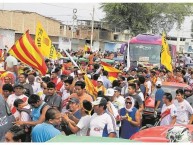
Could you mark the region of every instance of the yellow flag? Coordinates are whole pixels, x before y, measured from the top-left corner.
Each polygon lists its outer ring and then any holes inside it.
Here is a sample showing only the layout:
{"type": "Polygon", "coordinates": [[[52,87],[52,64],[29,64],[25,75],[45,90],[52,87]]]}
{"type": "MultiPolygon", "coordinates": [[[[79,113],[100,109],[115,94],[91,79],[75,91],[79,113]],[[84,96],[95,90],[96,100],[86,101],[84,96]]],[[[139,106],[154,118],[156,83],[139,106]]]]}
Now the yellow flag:
{"type": "Polygon", "coordinates": [[[169,46],[166,40],[166,35],[163,31],[162,38],[162,43],[161,58],[161,64],[165,66],[171,73],[173,69],[172,68],[172,61],[169,49],[169,46]]]}
{"type": "Polygon", "coordinates": [[[44,57],[54,60],[58,59],[56,50],[55,49],[55,48],[52,43],[49,37],[46,32],[42,26],[40,22],[38,22],[37,25],[36,29],[35,42],[36,46],[39,46],[37,47],[41,50],[40,51],[44,57]]]}
{"type": "Polygon", "coordinates": [[[95,87],[92,83],[91,81],[86,74],[84,76],[86,87],[85,87],[88,94],[92,95],[94,98],[94,100],[96,100],[97,94],[98,93],[96,88],[95,87]]]}

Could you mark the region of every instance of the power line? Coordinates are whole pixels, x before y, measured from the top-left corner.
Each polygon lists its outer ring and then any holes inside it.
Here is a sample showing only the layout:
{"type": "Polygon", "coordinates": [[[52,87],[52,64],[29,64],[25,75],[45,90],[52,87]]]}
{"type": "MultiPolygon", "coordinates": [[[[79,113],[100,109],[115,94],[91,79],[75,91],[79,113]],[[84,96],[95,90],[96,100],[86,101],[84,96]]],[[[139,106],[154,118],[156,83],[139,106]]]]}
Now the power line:
{"type": "MultiPolygon", "coordinates": [[[[42,4],[47,5],[58,7],[62,8],[71,9],[71,10],[74,9],[74,8],[62,6],[51,4],[46,3],[42,3],[42,4]]],[[[78,7],[78,10],[85,11],[89,11],[90,12],[92,10],[84,9],[79,9],[78,7]]]]}

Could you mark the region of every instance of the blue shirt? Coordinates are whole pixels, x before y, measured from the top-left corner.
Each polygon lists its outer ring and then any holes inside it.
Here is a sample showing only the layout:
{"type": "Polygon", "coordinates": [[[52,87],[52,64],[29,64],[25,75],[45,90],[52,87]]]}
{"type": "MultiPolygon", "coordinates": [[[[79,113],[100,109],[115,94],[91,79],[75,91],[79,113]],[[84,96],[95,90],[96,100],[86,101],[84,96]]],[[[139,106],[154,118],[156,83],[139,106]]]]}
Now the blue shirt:
{"type": "Polygon", "coordinates": [[[43,124],[39,124],[34,127],[31,134],[32,138],[32,142],[45,142],[51,139],[60,134],[62,133],[51,124],[45,123],[41,123],[43,124]]]}
{"type": "MultiPolygon", "coordinates": [[[[125,120],[122,120],[121,123],[121,127],[120,138],[128,139],[134,134],[139,131],[139,127],[132,125],[129,121],[125,120]]],[[[125,110],[127,109],[123,108],[120,110],[120,115],[122,116],[126,116],[127,112],[129,114],[128,115],[133,119],[131,120],[136,121],[135,118],[135,114],[136,116],[137,109],[134,107],[132,110],[132,112],[128,112],[125,110]]]]}
{"type": "Polygon", "coordinates": [[[81,118],[81,111],[79,110],[77,111],[73,114],[77,119],[79,119],[81,118]]]}
{"type": "Polygon", "coordinates": [[[32,111],[32,120],[35,121],[39,120],[40,115],[41,117],[41,112],[40,112],[42,108],[45,103],[44,101],[38,108],[33,108],[32,111]]]}
{"type": "Polygon", "coordinates": [[[140,88],[141,91],[145,96],[146,88],[143,83],[142,85],[141,83],[140,88]]]}
{"type": "Polygon", "coordinates": [[[157,101],[160,101],[160,104],[158,108],[162,108],[163,104],[163,100],[162,100],[165,92],[164,92],[162,88],[158,88],[155,94],[155,100],[157,104],[157,101]]]}
{"type": "Polygon", "coordinates": [[[103,82],[104,87],[107,89],[112,87],[112,85],[110,81],[106,76],[102,76],[103,82]]]}

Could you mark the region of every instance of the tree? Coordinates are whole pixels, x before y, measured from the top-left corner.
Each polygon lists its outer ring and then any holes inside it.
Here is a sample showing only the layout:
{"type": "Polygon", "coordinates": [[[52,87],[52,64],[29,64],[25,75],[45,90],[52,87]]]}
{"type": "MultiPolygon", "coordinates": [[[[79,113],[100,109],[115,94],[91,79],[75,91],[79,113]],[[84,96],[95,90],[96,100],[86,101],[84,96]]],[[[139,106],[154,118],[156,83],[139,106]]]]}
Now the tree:
{"type": "Polygon", "coordinates": [[[192,4],[180,3],[127,3],[103,3],[102,2],[101,7],[106,14],[106,17],[103,19],[108,22],[112,29],[116,28],[117,27],[122,29],[122,30],[126,29],[130,29],[131,33],[135,35],[141,33],[146,33],[146,32],[151,30],[155,33],[159,33],[163,31],[164,30],[167,32],[173,28],[175,22],[176,24],[177,22],[178,29],[180,28],[185,18],[185,16],[189,16],[193,13],[192,8],[192,4]]]}

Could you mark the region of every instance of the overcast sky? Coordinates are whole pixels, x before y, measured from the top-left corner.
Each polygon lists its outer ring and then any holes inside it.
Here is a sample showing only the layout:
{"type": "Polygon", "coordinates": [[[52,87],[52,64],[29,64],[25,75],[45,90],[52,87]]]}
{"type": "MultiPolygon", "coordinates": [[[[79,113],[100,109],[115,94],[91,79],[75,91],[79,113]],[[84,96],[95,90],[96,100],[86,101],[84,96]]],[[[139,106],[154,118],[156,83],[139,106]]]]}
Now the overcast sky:
{"type": "Polygon", "coordinates": [[[31,3],[33,4],[27,3],[0,3],[0,9],[7,10],[23,10],[27,11],[36,12],[42,15],[52,17],[58,20],[60,20],[64,22],[64,23],[72,21],[73,9],[76,8],[77,10],[77,14],[76,12],[77,18],[78,19],[90,20],[92,19],[91,15],[93,11],[93,5],[95,8],[95,12],[94,19],[97,20],[97,21],[103,19],[105,15],[100,8],[100,4],[98,3],[31,3]]]}
{"type": "MultiPolygon", "coordinates": [[[[27,11],[36,12],[42,15],[55,18],[56,19],[61,21],[66,24],[72,24],[72,20],[73,10],[75,7],[77,10],[77,19],[82,20],[90,20],[92,19],[91,14],[92,14],[93,6],[95,7],[95,11],[94,20],[98,21],[105,17],[105,13],[100,8],[100,4],[98,3],[31,3],[33,4],[27,3],[2,3],[1,1],[0,5],[0,9],[3,10],[22,10],[27,11]]],[[[182,30],[178,33],[180,37],[190,37],[191,21],[192,19],[193,21],[193,17],[187,17],[185,20],[183,25],[182,26],[182,30]]],[[[169,35],[177,37],[177,32],[175,28],[175,27],[170,31],[169,35]]]]}

